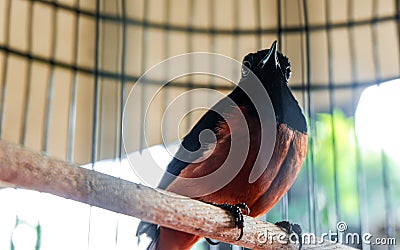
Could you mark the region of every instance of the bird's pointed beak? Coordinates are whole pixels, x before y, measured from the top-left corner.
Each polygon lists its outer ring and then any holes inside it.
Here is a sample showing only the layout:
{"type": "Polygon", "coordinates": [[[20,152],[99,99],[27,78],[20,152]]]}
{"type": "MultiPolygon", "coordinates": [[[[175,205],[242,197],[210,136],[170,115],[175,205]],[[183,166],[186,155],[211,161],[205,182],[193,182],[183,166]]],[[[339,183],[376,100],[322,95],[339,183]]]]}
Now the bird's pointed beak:
{"type": "Polygon", "coordinates": [[[259,63],[256,68],[259,70],[262,70],[267,63],[272,60],[273,64],[275,68],[276,69],[278,65],[277,50],[277,41],[274,41],[271,47],[266,55],[259,63]]]}

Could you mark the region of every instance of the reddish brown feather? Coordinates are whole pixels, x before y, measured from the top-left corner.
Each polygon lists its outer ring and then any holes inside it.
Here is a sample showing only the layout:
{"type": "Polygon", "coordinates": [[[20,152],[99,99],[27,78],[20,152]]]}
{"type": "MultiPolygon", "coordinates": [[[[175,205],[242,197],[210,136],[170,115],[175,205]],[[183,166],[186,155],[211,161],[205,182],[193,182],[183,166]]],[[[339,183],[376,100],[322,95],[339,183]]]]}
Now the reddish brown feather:
{"type": "MultiPolygon", "coordinates": [[[[307,149],[307,134],[298,131],[294,131],[284,124],[277,124],[277,133],[273,155],[265,171],[258,180],[253,183],[248,183],[249,175],[253,168],[260,146],[260,137],[261,131],[258,119],[246,116],[246,120],[250,135],[250,146],[248,155],[244,164],[237,176],[229,183],[221,189],[211,194],[196,198],[199,200],[217,203],[227,203],[234,204],[242,202],[246,203],[250,209],[252,217],[257,217],[269,211],[289,189],[293,183],[301,167],[305,157],[307,149]]],[[[217,143],[211,155],[202,162],[189,164],[181,173],[179,177],[190,178],[201,177],[211,173],[220,167],[225,160],[229,152],[231,146],[230,134],[234,133],[245,136],[243,125],[233,119],[230,123],[230,127],[225,123],[221,123],[218,130],[217,139],[217,143]]],[[[159,241],[157,245],[159,249],[190,249],[201,237],[169,229],[161,228],[159,241]]],[[[202,186],[184,186],[177,177],[167,188],[168,191],[174,192],[179,194],[183,189],[187,194],[191,189],[195,190],[203,188],[202,186]]],[[[234,109],[229,113],[233,118],[237,116],[236,112],[242,112],[242,114],[247,114],[245,106],[238,109],[234,109]]]]}

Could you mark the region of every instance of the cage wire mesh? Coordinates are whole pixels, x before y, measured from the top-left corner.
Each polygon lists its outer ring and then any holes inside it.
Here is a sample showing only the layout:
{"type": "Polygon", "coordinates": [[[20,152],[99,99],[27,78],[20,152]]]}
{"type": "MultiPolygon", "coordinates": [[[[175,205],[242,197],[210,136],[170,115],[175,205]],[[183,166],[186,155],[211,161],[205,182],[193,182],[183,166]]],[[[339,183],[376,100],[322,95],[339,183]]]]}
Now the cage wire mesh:
{"type": "MultiPolygon", "coordinates": [[[[264,0],[242,1],[234,0],[206,1],[184,0],[81,1],[63,0],[56,1],[0,0],[0,127],[1,139],[20,144],[51,156],[82,164],[123,157],[122,124],[123,107],[130,90],[145,71],[165,59],[184,53],[202,51],[222,54],[240,61],[248,53],[267,48],[274,40],[278,40],[279,49],[290,58],[293,73],[289,84],[308,118],[310,139],[308,155],[299,177],[290,191],[265,217],[269,222],[287,219],[301,224],[305,232],[320,234],[329,230],[335,231],[338,221],[347,222],[348,232],[361,233],[369,232],[375,236],[395,238],[399,221],[400,187],[399,164],[382,148],[378,153],[365,150],[357,137],[354,118],[361,93],[365,88],[399,78],[400,1],[358,0],[323,1],[316,0],[290,1],[264,0]]],[[[228,81],[207,75],[192,75],[176,79],[163,88],[156,107],[150,114],[151,124],[147,124],[147,138],[140,132],[145,111],[143,107],[138,107],[127,131],[131,150],[142,150],[148,146],[164,143],[172,143],[189,130],[205,110],[199,110],[186,115],[178,128],[166,120],[162,136],[160,130],[164,111],[175,98],[184,94],[182,105],[174,107],[176,113],[184,113],[195,108],[208,106],[218,98],[210,94],[198,95],[187,93],[194,88],[210,88],[226,94],[235,86],[228,81]]],[[[160,79],[147,79],[146,84],[139,85],[141,95],[131,97],[139,100],[152,97],[148,94],[161,85],[160,79]]],[[[378,247],[360,242],[354,245],[367,249],[378,247]]],[[[391,120],[386,117],[381,120],[382,132],[391,120]]],[[[88,242],[103,240],[92,237],[89,230],[88,242]]],[[[116,223],[114,236],[118,242],[118,223],[116,223]]],[[[396,140],[392,142],[399,150],[400,146],[396,140]]],[[[387,249],[396,246],[380,246],[387,249]]]]}

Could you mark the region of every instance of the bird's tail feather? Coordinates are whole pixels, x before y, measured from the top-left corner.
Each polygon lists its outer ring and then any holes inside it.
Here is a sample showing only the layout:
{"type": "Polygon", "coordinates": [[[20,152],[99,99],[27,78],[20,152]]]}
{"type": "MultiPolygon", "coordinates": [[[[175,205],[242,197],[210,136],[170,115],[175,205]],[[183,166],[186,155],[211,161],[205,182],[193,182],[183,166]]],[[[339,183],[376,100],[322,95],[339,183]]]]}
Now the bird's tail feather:
{"type": "Polygon", "coordinates": [[[147,250],[159,250],[159,246],[158,242],[160,229],[158,228],[156,232],[155,238],[152,238],[152,240],[148,247],[147,246],[147,250]]]}
{"type": "Polygon", "coordinates": [[[158,240],[160,232],[160,228],[158,225],[147,222],[141,221],[138,226],[137,233],[136,231],[136,236],[139,237],[139,241],[141,235],[145,234],[151,239],[151,243],[150,244],[147,248],[147,250],[157,250],[159,249],[158,244],[158,240]]]}

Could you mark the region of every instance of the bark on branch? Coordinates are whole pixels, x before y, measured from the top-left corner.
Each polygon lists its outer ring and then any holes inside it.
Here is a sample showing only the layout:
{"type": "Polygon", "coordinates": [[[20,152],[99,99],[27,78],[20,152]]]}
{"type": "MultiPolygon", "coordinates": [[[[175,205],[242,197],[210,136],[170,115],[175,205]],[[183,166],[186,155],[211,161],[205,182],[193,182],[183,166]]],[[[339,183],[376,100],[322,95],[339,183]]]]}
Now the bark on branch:
{"type": "MultiPolygon", "coordinates": [[[[297,249],[296,244],[287,244],[287,234],[274,224],[264,222],[245,216],[245,222],[244,235],[240,241],[236,241],[239,235],[239,230],[235,227],[231,216],[226,211],[204,203],[164,191],[154,189],[138,184],[133,183],[90,170],[85,169],[73,164],[43,156],[10,143],[0,141],[0,181],[5,182],[17,187],[50,193],[62,197],[74,200],[116,212],[132,216],[170,228],[254,249],[297,249]],[[283,235],[285,239],[277,240],[283,235]]],[[[304,249],[314,248],[319,249],[350,249],[349,247],[326,241],[322,244],[305,245],[304,249]]]]}

